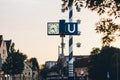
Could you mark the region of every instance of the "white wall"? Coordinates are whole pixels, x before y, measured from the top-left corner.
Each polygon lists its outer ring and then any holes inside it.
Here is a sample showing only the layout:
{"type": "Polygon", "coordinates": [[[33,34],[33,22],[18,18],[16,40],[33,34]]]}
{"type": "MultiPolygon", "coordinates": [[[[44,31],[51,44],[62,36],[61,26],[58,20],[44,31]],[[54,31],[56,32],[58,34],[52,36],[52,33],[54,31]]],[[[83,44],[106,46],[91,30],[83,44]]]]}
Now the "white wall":
{"type": "Polygon", "coordinates": [[[0,54],[2,59],[2,63],[4,63],[6,60],[8,56],[7,51],[6,43],[3,39],[0,47],[0,54]]]}

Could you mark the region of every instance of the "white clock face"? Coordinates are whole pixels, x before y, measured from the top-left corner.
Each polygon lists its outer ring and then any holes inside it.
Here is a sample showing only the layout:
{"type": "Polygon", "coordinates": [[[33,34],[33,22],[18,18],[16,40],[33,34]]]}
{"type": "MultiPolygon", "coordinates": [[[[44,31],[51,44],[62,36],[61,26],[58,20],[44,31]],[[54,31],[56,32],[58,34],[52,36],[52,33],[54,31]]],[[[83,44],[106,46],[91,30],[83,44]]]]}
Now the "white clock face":
{"type": "Polygon", "coordinates": [[[59,35],[59,23],[48,23],[47,27],[48,25],[48,35],[59,35]]]}

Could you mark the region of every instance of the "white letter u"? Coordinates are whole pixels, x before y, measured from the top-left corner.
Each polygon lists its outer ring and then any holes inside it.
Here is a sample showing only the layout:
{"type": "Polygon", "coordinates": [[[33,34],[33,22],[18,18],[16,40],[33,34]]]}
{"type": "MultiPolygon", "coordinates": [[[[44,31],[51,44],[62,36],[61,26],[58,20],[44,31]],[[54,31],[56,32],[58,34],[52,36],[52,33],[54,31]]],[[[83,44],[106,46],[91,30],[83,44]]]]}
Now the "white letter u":
{"type": "Polygon", "coordinates": [[[70,27],[70,24],[68,24],[68,30],[70,33],[74,33],[75,31],[75,25],[73,23],[73,30],[70,29],[71,25],[70,27]]]}

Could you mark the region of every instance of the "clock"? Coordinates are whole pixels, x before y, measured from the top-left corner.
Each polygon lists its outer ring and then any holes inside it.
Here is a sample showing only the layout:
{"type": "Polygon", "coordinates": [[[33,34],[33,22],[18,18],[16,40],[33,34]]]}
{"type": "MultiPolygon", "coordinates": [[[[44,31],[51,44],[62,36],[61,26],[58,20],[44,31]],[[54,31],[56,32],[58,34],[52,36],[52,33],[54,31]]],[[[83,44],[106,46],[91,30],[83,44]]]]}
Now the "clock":
{"type": "Polygon", "coordinates": [[[59,23],[55,22],[50,22],[48,23],[47,24],[47,34],[50,35],[59,35],[59,23]]]}

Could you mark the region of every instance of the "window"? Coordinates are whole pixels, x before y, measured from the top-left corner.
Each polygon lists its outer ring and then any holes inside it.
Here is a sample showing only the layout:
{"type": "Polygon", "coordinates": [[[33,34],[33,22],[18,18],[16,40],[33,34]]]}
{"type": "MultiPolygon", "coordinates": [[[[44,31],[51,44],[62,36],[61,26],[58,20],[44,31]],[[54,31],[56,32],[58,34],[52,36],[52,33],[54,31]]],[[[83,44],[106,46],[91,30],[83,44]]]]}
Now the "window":
{"type": "Polygon", "coordinates": [[[3,54],[5,54],[5,50],[3,50],[3,54]]]}
{"type": "Polygon", "coordinates": [[[32,74],[30,73],[30,71],[28,75],[32,74]]]}
{"type": "Polygon", "coordinates": [[[27,65],[26,68],[27,69],[28,69],[27,65]]]}
{"type": "Polygon", "coordinates": [[[25,69],[28,69],[28,66],[26,66],[25,69]]]}

